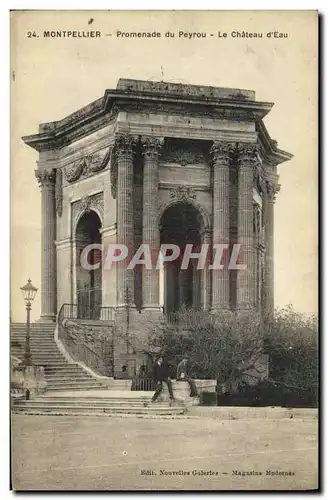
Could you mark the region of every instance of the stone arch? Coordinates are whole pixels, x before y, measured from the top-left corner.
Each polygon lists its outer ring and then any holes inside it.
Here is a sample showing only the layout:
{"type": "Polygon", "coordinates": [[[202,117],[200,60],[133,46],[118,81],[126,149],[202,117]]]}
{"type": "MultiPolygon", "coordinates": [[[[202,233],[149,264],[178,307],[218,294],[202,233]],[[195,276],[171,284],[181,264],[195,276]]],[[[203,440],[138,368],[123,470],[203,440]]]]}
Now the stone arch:
{"type": "Polygon", "coordinates": [[[72,225],[72,234],[73,238],[75,238],[77,229],[80,222],[83,216],[88,213],[93,212],[97,215],[100,221],[101,228],[102,226],[103,228],[102,212],[96,207],[91,206],[93,207],[89,208],[81,208],[74,216],[73,222],[72,225]]]}
{"type": "Polygon", "coordinates": [[[101,254],[99,248],[87,249],[88,246],[93,244],[102,245],[102,239],[101,235],[102,223],[100,215],[97,210],[89,208],[84,208],[81,211],[75,225],[74,236],[74,240],[76,291],[76,296],[78,313],[78,317],[83,319],[96,320],[100,318],[102,303],[102,277],[101,254]],[[81,254],[86,248],[88,251],[87,256],[87,264],[95,265],[99,266],[91,268],[83,265],[81,258],[81,254]]]}
{"type": "Polygon", "coordinates": [[[210,214],[205,207],[201,204],[196,203],[194,199],[190,198],[174,200],[169,200],[163,203],[159,206],[158,213],[158,225],[160,228],[161,220],[163,215],[167,209],[179,204],[189,204],[193,206],[197,211],[199,213],[202,233],[207,233],[211,231],[212,227],[212,218],[210,214]]]}
{"type": "Polygon", "coordinates": [[[160,278],[160,301],[165,313],[169,314],[177,311],[184,307],[191,308],[196,310],[203,307],[204,303],[204,277],[205,269],[198,269],[196,260],[191,259],[186,267],[181,267],[181,264],[186,246],[191,244],[192,251],[198,253],[202,244],[211,242],[209,240],[211,228],[211,218],[208,212],[203,205],[197,204],[193,198],[187,197],[180,197],[177,199],[170,200],[159,207],[158,218],[161,237],[160,244],[171,243],[179,246],[180,250],[180,255],[173,261],[168,261],[161,271],[160,278]]]}

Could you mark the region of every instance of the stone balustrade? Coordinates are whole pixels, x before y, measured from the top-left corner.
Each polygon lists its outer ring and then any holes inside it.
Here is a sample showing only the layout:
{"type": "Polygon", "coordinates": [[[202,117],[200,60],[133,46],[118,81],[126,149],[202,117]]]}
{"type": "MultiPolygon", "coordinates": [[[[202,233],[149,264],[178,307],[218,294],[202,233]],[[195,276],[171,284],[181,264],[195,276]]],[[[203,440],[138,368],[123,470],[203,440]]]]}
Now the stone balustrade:
{"type": "Polygon", "coordinates": [[[29,397],[45,392],[47,384],[45,377],[44,370],[43,366],[27,366],[15,365],[11,367],[11,389],[12,395],[20,395],[25,397],[28,390],[29,397]]]}

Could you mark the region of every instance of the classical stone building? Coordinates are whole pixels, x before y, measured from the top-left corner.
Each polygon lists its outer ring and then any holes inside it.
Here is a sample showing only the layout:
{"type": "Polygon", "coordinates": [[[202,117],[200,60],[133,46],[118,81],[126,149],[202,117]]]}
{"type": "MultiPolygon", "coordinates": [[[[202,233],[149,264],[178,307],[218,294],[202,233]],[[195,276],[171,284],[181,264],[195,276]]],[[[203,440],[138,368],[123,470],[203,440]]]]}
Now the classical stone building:
{"type": "MultiPolygon", "coordinates": [[[[42,304],[41,319],[54,321],[63,304],[76,305],[75,316],[79,320],[105,321],[110,319],[122,325],[126,319],[125,310],[129,309],[129,329],[138,331],[137,324],[145,313],[164,314],[177,311],[182,306],[212,311],[256,308],[260,310],[272,310],[274,277],[273,240],[274,200],[279,189],[277,165],[292,158],[290,154],[279,149],[266,130],[263,119],[273,106],[271,102],[256,102],[255,91],[203,86],[120,79],[115,90],[106,90],[104,96],[60,121],[41,124],[38,134],[24,137],[25,143],[40,152],[36,176],[41,188],[42,208],[42,304]],[[183,249],[189,242],[196,248],[207,242],[210,253],[214,243],[241,244],[241,261],[247,266],[244,271],[229,270],[226,264],[221,270],[197,269],[197,261],[192,259],[186,270],[181,270],[178,260],[157,271],[155,267],[147,270],[143,264],[129,270],[127,260],[109,269],[103,266],[91,271],[83,268],[80,263],[81,253],[87,244],[101,244],[105,248],[114,243],[125,244],[131,254],[143,243],[148,243],[155,253],[163,243],[176,243],[183,249]]],[[[95,261],[100,257],[95,249],[89,257],[95,261]]]]}

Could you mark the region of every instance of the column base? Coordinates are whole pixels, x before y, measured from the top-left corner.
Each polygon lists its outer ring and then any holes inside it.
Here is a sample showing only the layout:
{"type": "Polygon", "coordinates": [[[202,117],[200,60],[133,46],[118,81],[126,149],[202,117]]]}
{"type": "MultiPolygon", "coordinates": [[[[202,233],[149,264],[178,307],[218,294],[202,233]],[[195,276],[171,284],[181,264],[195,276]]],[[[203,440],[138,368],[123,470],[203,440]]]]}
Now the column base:
{"type": "Polygon", "coordinates": [[[130,309],[136,310],[136,305],[134,304],[118,304],[116,307],[116,309],[120,309],[121,310],[125,309],[126,310],[128,309],[132,310],[130,309]]]}
{"type": "Polygon", "coordinates": [[[142,307],[141,312],[141,319],[144,319],[148,317],[151,321],[159,321],[163,314],[163,311],[158,305],[154,306],[148,305],[146,305],[142,307]]]}
{"type": "Polygon", "coordinates": [[[145,304],[147,305],[143,305],[141,309],[143,311],[155,311],[162,312],[163,308],[158,305],[154,304],[145,304]]]}
{"type": "Polygon", "coordinates": [[[231,312],[231,310],[230,306],[226,305],[215,305],[211,307],[210,310],[211,313],[224,312],[231,312]]]}
{"type": "Polygon", "coordinates": [[[238,305],[237,303],[236,309],[237,313],[239,310],[240,312],[255,311],[256,309],[255,305],[247,304],[242,304],[238,305]]]}
{"type": "Polygon", "coordinates": [[[54,315],[41,315],[39,319],[36,320],[36,323],[52,323],[56,322],[56,315],[52,314],[54,315]]]}

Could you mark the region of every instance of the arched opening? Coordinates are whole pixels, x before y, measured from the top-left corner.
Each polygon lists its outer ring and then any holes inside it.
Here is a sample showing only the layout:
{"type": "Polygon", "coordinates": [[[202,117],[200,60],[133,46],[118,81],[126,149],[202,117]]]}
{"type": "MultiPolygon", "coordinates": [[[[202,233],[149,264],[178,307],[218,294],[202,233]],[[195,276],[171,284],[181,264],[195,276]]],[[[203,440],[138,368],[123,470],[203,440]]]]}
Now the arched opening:
{"type": "MultiPolygon", "coordinates": [[[[88,245],[95,244],[101,244],[101,220],[95,211],[90,211],[83,214],[79,220],[76,229],[76,253],[77,257],[76,262],[76,283],[77,295],[78,317],[82,319],[98,320],[100,317],[102,302],[102,279],[101,274],[102,272],[101,265],[96,269],[90,270],[85,268],[81,262],[81,253],[88,245]]],[[[88,253],[87,263],[91,265],[101,262],[101,251],[94,249],[88,253]]]]}
{"type": "Polygon", "coordinates": [[[179,311],[183,307],[198,309],[201,303],[201,275],[202,271],[197,269],[198,259],[190,259],[187,269],[181,269],[182,259],[187,244],[193,244],[192,251],[199,252],[201,243],[201,217],[199,211],[191,204],[186,202],[182,202],[171,206],[166,209],[161,218],[161,244],[174,244],[179,246],[180,250],[180,257],[172,262],[166,262],[164,270],[164,288],[163,293],[164,297],[164,312],[168,314],[179,311]]]}

